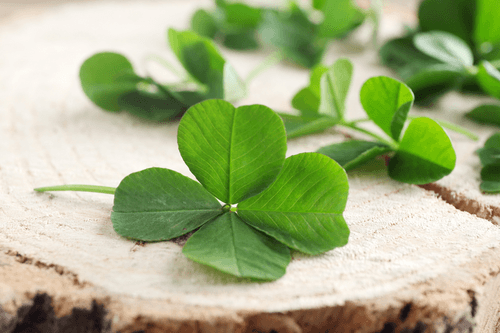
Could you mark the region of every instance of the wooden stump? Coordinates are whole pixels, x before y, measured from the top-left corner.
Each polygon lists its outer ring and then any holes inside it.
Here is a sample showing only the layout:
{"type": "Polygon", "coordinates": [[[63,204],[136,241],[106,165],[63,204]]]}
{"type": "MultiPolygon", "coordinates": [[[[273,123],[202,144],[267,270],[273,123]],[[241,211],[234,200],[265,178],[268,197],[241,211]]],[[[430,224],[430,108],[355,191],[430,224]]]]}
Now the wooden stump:
{"type": "MultiPolygon", "coordinates": [[[[285,276],[275,282],[257,283],[229,276],[185,259],[179,244],[172,242],[141,244],[125,240],[114,233],[109,216],[112,206],[112,196],[84,193],[34,193],[33,187],[73,183],[116,186],[125,175],[151,166],[166,167],[191,176],[178,153],[176,141],[177,123],[151,124],[121,113],[115,114],[99,110],[82,93],[77,76],[80,63],[95,52],[109,50],[127,54],[141,74],[148,70],[164,79],[173,79],[156,66],[140,62],[146,54],[155,53],[175,61],[165,42],[166,27],[187,28],[190,16],[198,6],[209,6],[210,0],[94,2],[59,6],[37,16],[14,20],[0,27],[0,226],[0,332],[311,332],[500,332],[500,196],[479,193],[479,161],[473,152],[494,129],[474,126],[461,118],[473,101],[451,94],[439,108],[431,115],[455,120],[481,132],[482,142],[473,142],[451,133],[459,159],[455,172],[435,184],[420,187],[391,181],[377,162],[349,174],[350,190],[345,217],[352,233],[347,246],[314,257],[295,253],[285,276]]],[[[308,71],[283,63],[262,74],[250,87],[250,94],[241,104],[260,103],[282,111],[292,110],[289,103],[294,93],[308,82],[308,71]]],[[[327,64],[344,55],[355,62],[355,75],[348,101],[348,113],[357,116],[362,114],[358,96],[362,83],[371,76],[392,74],[379,65],[375,51],[360,47],[368,40],[362,31],[348,41],[336,43],[323,60],[327,64]]],[[[311,150],[345,139],[342,133],[330,132],[290,141],[288,155],[311,150]]],[[[242,77],[266,57],[264,53],[241,53],[222,50],[242,77]]],[[[388,17],[382,29],[385,36],[397,34],[397,19],[388,17]]]]}

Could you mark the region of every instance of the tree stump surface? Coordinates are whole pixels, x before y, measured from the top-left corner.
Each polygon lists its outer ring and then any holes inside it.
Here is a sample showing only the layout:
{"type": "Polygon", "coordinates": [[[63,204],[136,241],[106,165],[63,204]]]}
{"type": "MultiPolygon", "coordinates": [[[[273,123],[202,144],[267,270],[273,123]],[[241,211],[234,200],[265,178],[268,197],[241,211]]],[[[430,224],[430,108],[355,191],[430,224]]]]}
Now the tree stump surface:
{"type": "MultiPolygon", "coordinates": [[[[125,175],[153,166],[169,168],[191,177],[178,152],[176,140],[177,123],[152,124],[122,113],[109,113],[98,109],[82,94],[78,79],[79,66],[91,54],[102,51],[118,51],[131,59],[139,73],[149,72],[164,80],[174,80],[164,69],[142,61],[147,54],[158,54],[175,62],[166,44],[166,27],[185,29],[194,10],[212,2],[191,0],[86,2],[62,5],[33,16],[16,18],[0,25],[0,283],[0,332],[285,332],[472,332],[487,333],[500,331],[500,195],[483,195],[479,190],[479,158],[473,153],[495,129],[471,124],[462,115],[481,100],[450,93],[434,110],[413,109],[412,113],[454,121],[479,133],[482,139],[477,143],[450,132],[457,154],[457,166],[451,175],[435,183],[421,187],[392,181],[379,161],[349,173],[350,195],[344,216],[352,232],[348,245],[314,257],[295,253],[284,277],[274,282],[258,283],[233,277],[188,260],[181,254],[181,244],[166,242],[142,244],[123,239],[114,232],[110,219],[113,197],[102,194],[64,192],[35,194],[34,187],[64,184],[88,184],[116,186],[125,175]]],[[[364,80],[376,75],[393,75],[379,64],[376,52],[368,47],[369,29],[362,29],[349,39],[334,43],[323,60],[328,65],[341,56],[352,59],[355,72],[346,111],[353,118],[363,115],[359,101],[359,90],[364,80]]],[[[295,92],[308,83],[308,71],[282,63],[260,75],[249,88],[250,94],[238,104],[263,104],[280,111],[291,111],[290,101],[295,92]]],[[[324,145],[344,140],[347,133],[331,131],[289,141],[288,155],[315,150],[324,145]]],[[[243,78],[266,57],[266,51],[243,53],[221,50],[243,78]]],[[[385,38],[401,32],[397,15],[388,15],[381,29],[385,38]]]]}

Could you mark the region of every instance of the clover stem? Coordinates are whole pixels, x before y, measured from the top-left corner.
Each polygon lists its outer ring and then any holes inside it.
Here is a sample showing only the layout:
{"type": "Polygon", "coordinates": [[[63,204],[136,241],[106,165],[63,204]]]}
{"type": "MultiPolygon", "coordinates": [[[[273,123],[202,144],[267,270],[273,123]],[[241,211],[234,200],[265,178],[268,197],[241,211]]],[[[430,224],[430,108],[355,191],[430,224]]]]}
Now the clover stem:
{"type": "Polygon", "coordinates": [[[224,213],[231,212],[236,212],[237,210],[237,206],[233,206],[229,204],[225,204],[222,208],[222,210],[224,213]]]}
{"type": "Polygon", "coordinates": [[[391,141],[388,140],[374,133],[357,126],[354,123],[350,122],[342,122],[338,124],[338,125],[349,128],[356,131],[363,133],[374,138],[380,142],[385,144],[392,148],[392,149],[397,150],[398,146],[395,142],[391,141]]]}
{"type": "Polygon", "coordinates": [[[370,9],[368,14],[373,22],[372,43],[373,47],[377,49],[378,43],[378,38],[380,23],[380,19],[382,12],[382,1],[380,0],[371,0],[370,9]]]}
{"type": "Polygon", "coordinates": [[[478,67],[474,66],[466,66],[468,67],[464,67],[466,73],[470,75],[471,76],[476,76],[478,72],[478,67]]]}
{"type": "Polygon", "coordinates": [[[358,123],[371,121],[371,119],[369,118],[360,118],[362,119],[357,119],[346,122],[349,124],[356,124],[358,123]]]}
{"type": "Polygon", "coordinates": [[[54,186],[35,188],[34,190],[38,192],[55,191],[71,191],[88,192],[108,194],[114,194],[116,189],[117,188],[110,187],[90,185],[84,185],[75,184],[71,185],[64,185],[54,186]]]}
{"type": "Polygon", "coordinates": [[[500,59],[498,59],[496,60],[490,61],[490,64],[495,67],[495,68],[500,69],[500,59]]]}
{"type": "MultiPolygon", "coordinates": [[[[448,129],[465,136],[474,141],[478,141],[479,137],[473,133],[466,129],[462,127],[452,123],[442,120],[432,119],[435,121],[441,126],[448,129]]],[[[414,119],[419,117],[413,116],[408,116],[408,119],[414,119]]]]}
{"type": "Polygon", "coordinates": [[[175,91],[182,90],[188,90],[191,84],[192,86],[193,82],[189,80],[186,81],[179,82],[177,83],[167,84],[165,85],[166,87],[175,91]]]}
{"type": "Polygon", "coordinates": [[[179,70],[168,61],[165,59],[157,55],[151,54],[147,56],[146,56],[144,60],[147,61],[149,60],[154,61],[165,67],[177,76],[182,79],[188,80],[188,76],[187,73],[184,73],[179,70]]]}
{"type": "Polygon", "coordinates": [[[245,84],[248,86],[252,80],[264,71],[273,66],[281,62],[285,57],[280,51],[279,51],[273,53],[269,56],[261,63],[249,73],[245,80],[245,84]]]}

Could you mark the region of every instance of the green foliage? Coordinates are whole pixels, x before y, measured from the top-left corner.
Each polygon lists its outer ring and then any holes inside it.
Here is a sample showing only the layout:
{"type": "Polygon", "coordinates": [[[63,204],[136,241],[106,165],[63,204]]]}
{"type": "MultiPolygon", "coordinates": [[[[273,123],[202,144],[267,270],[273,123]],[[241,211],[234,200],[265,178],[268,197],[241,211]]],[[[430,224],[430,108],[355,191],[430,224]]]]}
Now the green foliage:
{"type": "Polygon", "coordinates": [[[142,77],[135,73],[131,63],[127,58],[120,54],[108,52],[95,54],[86,60],[80,68],[80,79],[83,90],[90,100],[102,109],[115,112],[123,110],[139,117],[154,121],[161,121],[173,119],[181,115],[191,106],[206,99],[219,98],[233,101],[243,98],[246,93],[246,86],[230,64],[226,62],[210,39],[200,36],[191,31],[177,31],[169,28],[168,35],[168,41],[172,50],[187,73],[187,85],[163,85],[148,77],[142,77]]]}
{"type": "Polygon", "coordinates": [[[286,268],[291,259],[289,248],[271,237],[255,229],[240,218],[238,214],[227,212],[206,224],[189,238],[182,251],[186,257],[196,262],[210,266],[224,272],[237,276],[263,280],[274,280],[286,274],[286,268]]]}
{"type": "Polygon", "coordinates": [[[191,28],[200,35],[219,41],[228,48],[239,50],[252,50],[260,47],[260,42],[278,49],[288,60],[304,67],[311,68],[320,62],[328,42],[331,38],[341,38],[357,27],[365,20],[367,13],[357,6],[353,0],[326,0],[318,1],[314,0],[311,7],[321,12],[324,19],[319,24],[309,18],[309,13],[299,7],[295,1],[290,1],[287,9],[273,9],[266,7],[253,7],[240,2],[229,3],[225,1],[215,1],[216,7],[214,11],[199,10],[194,13],[191,20],[191,28]]]}
{"type": "Polygon", "coordinates": [[[487,61],[482,61],[479,65],[477,74],[476,76],[479,84],[483,90],[493,97],[500,99],[500,71],[499,71],[487,61]]]}
{"type": "Polygon", "coordinates": [[[321,114],[329,115],[340,120],[344,119],[345,107],[345,103],[350,85],[353,71],[353,64],[347,59],[338,59],[326,72],[321,75],[320,84],[320,89],[321,97],[318,112],[321,114]]]}
{"type": "Polygon", "coordinates": [[[274,280],[283,276],[291,259],[290,248],[310,254],[318,254],[346,244],[349,236],[349,229],[342,215],[346,205],[348,190],[347,176],[341,166],[326,156],[315,153],[304,153],[285,158],[286,146],[286,133],[280,118],[270,109],[261,105],[253,105],[236,108],[226,101],[213,99],[204,101],[190,108],[180,122],[178,136],[179,151],[198,182],[169,169],[151,168],[126,176],[114,191],[104,188],[81,185],[38,188],[37,191],[78,190],[115,194],[111,221],[116,232],[126,238],[147,241],[168,240],[195,231],[182,250],[189,259],[236,276],[260,280],[274,280]],[[253,119],[261,120],[257,125],[253,119]]]}
{"type": "Polygon", "coordinates": [[[484,147],[477,151],[482,165],[481,176],[482,181],[480,185],[481,190],[485,192],[492,193],[500,193],[500,132],[494,134],[485,142],[484,147]]]}
{"type": "Polygon", "coordinates": [[[331,158],[341,165],[347,172],[371,160],[375,157],[391,151],[392,149],[387,145],[379,142],[375,142],[359,140],[350,140],[341,143],[323,147],[318,150],[317,152],[325,155],[331,158]]]}
{"type": "Polygon", "coordinates": [[[104,109],[110,111],[119,111],[121,108],[119,101],[121,96],[127,93],[137,91],[137,83],[143,79],[135,74],[132,64],[123,56],[116,53],[106,52],[96,54],[86,60],[82,65],[80,71],[80,78],[83,91],[95,104],[104,109]]]}
{"type": "Polygon", "coordinates": [[[288,139],[302,136],[316,133],[321,132],[339,123],[338,119],[328,116],[298,116],[287,114],[280,114],[282,119],[285,124],[288,139]]]}
{"type": "Polygon", "coordinates": [[[203,10],[196,11],[191,20],[191,26],[194,31],[203,36],[213,39],[219,40],[228,48],[239,50],[249,50],[256,49],[260,46],[257,40],[257,28],[262,18],[262,10],[259,8],[255,8],[242,3],[233,3],[219,2],[214,13],[203,10]]]}
{"type": "Polygon", "coordinates": [[[419,27],[402,38],[393,39],[386,43],[380,50],[382,62],[396,71],[400,76],[415,93],[416,102],[422,105],[429,105],[436,101],[443,94],[451,90],[482,92],[496,98],[500,99],[500,39],[500,13],[497,0],[423,0],[419,8],[419,27]]]}
{"type": "MultiPolygon", "coordinates": [[[[500,193],[500,132],[494,134],[485,142],[484,146],[476,151],[479,156],[482,165],[481,176],[482,181],[480,185],[481,190],[488,193],[500,193]]],[[[465,115],[470,119],[482,124],[500,127],[500,105],[485,104],[477,107],[465,115]]]]}
{"type": "Polygon", "coordinates": [[[357,6],[353,0],[341,0],[331,1],[326,0],[320,8],[324,16],[324,19],[319,26],[319,35],[323,37],[336,38],[344,35],[358,26],[364,21],[366,14],[361,8],[357,6]]]}
{"type": "MultiPolygon", "coordinates": [[[[301,90],[293,99],[293,106],[316,105],[319,98],[319,105],[325,105],[322,114],[319,109],[307,108],[300,110],[301,115],[296,116],[281,114],[285,125],[288,137],[296,137],[320,131],[333,126],[343,126],[373,137],[377,141],[352,140],[320,148],[318,152],[330,157],[348,170],[358,167],[379,155],[390,154],[391,158],[388,167],[389,177],[405,183],[422,184],[433,182],[451,173],[455,165],[456,156],[450,139],[438,123],[428,118],[418,118],[411,121],[402,138],[400,138],[414,100],[413,92],[403,82],[384,76],[374,77],[367,80],[362,87],[360,93],[361,103],[369,118],[351,122],[344,120],[345,100],[349,88],[352,66],[348,60],[340,59],[329,69],[321,70],[321,87],[319,97],[312,83],[318,81],[318,72],[313,71],[310,86],[301,90]],[[387,139],[360,127],[356,124],[367,120],[371,121],[387,135],[387,139]],[[307,97],[313,101],[308,103],[307,97]]],[[[466,132],[449,123],[454,130],[466,132]]]]}
{"type": "Polygon", "coordinates": [[[465,115],[469,118],[479,123],[493,125],[500,126],[500,105],[487,104],[477,107],[465,115]]]}
{"type": "Polygon", "coordinates": [[[414,97],[412,91],[403,83],[391,78],[383,76],[369,78],[363,85],[360,92],[360,97],[361,103],[369,118],[387,134],[397,141],[398,141],[408,114],[413,104],[414,97]]]}
{"type": "Polygon", "coordinates": [[[263,15],[263,20],[258,29],[259,35],[263,42],[268,45],[276,47],[285,55],[286,59],[296,63],[304,67],[311,68],[320,62],[327,45],[327,39],[318,37],[317,26],[308,19],[305,12],[296,5],[292,3],[290,11],[286,12],[275,10],[268,10],[263,15]]]}
{"type": "Polygon", "coordinates": [[[281,169],[285,158],[286,150],[286,134],[279,117],[267,107],[261,105],[243,106],[235,109],[230,103],[220,100],[213,100],[197,104],[191,108],[189,113],[185,114],[180,123],[178,131],[178,140],[179,150],[183,159],[190,170],[205,188],[220,200],[229,204],[234,204],[261,191],[272,183],[281,169]],[[254,121],[259,118],[259,122],[254,121]]]}
{"type": "Polygon", "coordinates": [[[422,105],[431,105],[434,101],[445,93],[459,86],[464,78],[461,70],[454,66],[446,64],[436,64],[424,68],[406,80],[406,84],[411,88],[417,101],[422,105]]]}
{"type": "Polygon", "coordinates": [[[287,158],[278,178],[263,192],[240,203],[238,207],[238,212],[242,219],[246,221],[251,225],[292,248],[310,254],[318,254],[347,244],[349,234],[349,230],[342,215],[346,205],[349,186],[345,172],[339,165],[332,160],[320,154],[312,153],[303,153],[287,158]]]}
{"type": "Polygon", "coordinates": [[[321,78],[324,73],[328,71],[328,67],[322,65],[318,65],[311,70],[310,86],[304,88],[297,93],[293,98],[291,103],[294,108],[300,111],[302,115],[307,116],[313,116],[317,114],[320,106],[321,86],[321,78]]]}
{"type": "Polygon", "coordinates": [[[481,176],[482,182],[480,186],[481,190],[488,193],[500,193],[500,164],[491,164],[484,167],[481,171],[481,176]]]}
{"type": "Polygon", "coordinates": [[[199,8],[193,15],[191,19],[191,27],[194,32],[201,36],[207,37],[208,38],[213,39],[217,33],[218,29],[217,22],[215,18],[209,13],[205,10],[199,8]]]}
{"type": "Polygon", "coordinates": [[[170,28],[168,31],[168,42],[172,50],[180,62],[193,79],[206,86],[208,90],[206,98],[224,98],[223,93],[223,80],[225,60],[220,54],[212,41],[207,38],[198,35],[191,31],[180,31],[170,28]]]}
{"type": "Polygon", "coordinates": [[[382,60],[384,63],[392,68],[405,80],[409,79],[422,70],[429,67],[440,64],[438,60],[419,51],[415,46],[413,36],[410,35],[405,37],[393,39],[389,41],[381,47],[379,52],[382,60]]]}
{"type": "Polygon", "coordinates": [[[122,236],[132,239],[147,241],[159,241],[171,239],[180,236],[197,228],[221,214],[221,205],[210,193],[197,182],[174,171],[160,168],[152,168],[131,174],[124,178],[116,189],[113,210],[111,217],[115,231],[122,236]]]}
{"type": "Polygon", "coordinates": [[[406,130],[397,150],[395,155],[391,158],[388,168],[390,177],[401,182],[416,184],[426,184],[438,180],[451,173],[455,167],[456,155],[449,138],[442,128],[433,119],[423,117],[412,120],[406,130]]]}
{"type": "Polygon", "coordinates": [[[454,35],[467,42],[472,46],[472,36],[474,29],[475,22],[476,0],[423,0],[420,5],[418,12],[419,24],[420,28],[423,32],[432,31],[443,31],[454,35]]]}
{"type": "Polygon", "coordinates": [[[473,56],[472,52],[466,43],[461,39],[450,33],[439,31],[433,31],[417,34],[414,38],[414,43],[417,49],[426,54],[444,63],[451,64],[455,64],[458,66],[473,66],[473,56]]]}
{"type": "Polygon", "coordinates": [[[498,1],[494,0],[479,0],[477,3],[477,9],[476,24],[474,34],[475,40],[478,45],[482,46],[483,50],[487,49],[493,45],[498,45],[500,42],[500,14],[498,1]]]}

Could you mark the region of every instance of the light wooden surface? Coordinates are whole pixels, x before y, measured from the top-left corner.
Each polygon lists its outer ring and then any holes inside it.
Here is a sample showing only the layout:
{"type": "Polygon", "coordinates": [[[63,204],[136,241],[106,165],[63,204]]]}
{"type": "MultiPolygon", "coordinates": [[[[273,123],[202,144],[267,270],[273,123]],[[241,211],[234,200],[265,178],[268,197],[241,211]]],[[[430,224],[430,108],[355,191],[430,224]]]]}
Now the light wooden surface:
{"type": "MultiPolygon", "coordinates": [[[[454,120],[480,132],[482,142],[473,142],[451,133],[459,159],[457,170],[431,188],[401,184],[388,179],[383,168],[349,173],[350,191],[345,217],[352,233],[348,245],[319,256],[307,256],[296,253],[283,279],[270,283],[254,283],[225,275],[184,259],[179,245],[169,242],[141,245],[122,239],[113,231],[109,216],[112,206],[112,196],[83,193],[36,194],[32,188],[45,185],[75,183],[116,186],[125,175],[152,166],[167,167],[190,176],[176,148],[176,124],[149,124],[123,114],[108,114],[94,107],[81,92],[76,74],[83,59],[98,51],[109,50],[125,53],[143,74],[146,69],[168,79],[170,75],[141,61],[146,54],[155,53],[173,59],[165,43],[166,27],[185,28],[191,13],[200,5],[208,6],[210,1],[161,1],[92,2],[62,5],[28,18],[18,17],[0,26],[0,47],[0,67],[0,332],[11,332],[33,324],[36,310],[52,318],[59,329],[88,325],[86,332],[161,332],[379,332],[423,332],[424,327],[430,331],[487,333],[499,331],[500,261],[499,196],[485,196],[478,192],[478,158],[472,153],[494,129],[467,124],[460,116],[476,101],[451,95],[436,116],[454,120]],[[465,209],[451,199],[461,194],[467,204],[465,209]],[[466,207],[488,207],[489,216],[466,207]],[[445,202],[436,193],[457,193],[445,202]]],[[[291,111],[289,100],[308,80],[308,72],[284,63],[264,73],[250,86],[250,94],[241,104],[262,103],[278,110],[291,111]]],[[[370,76],[391,74],[378,64],[375,50],[365,49],[369,29],[346,41],[334,44],[323,61],[328,64],[345,55],[355,62],[355,76],[347,106],[353,118],[362,115],[358,98],[361,85],[370,76]]],[[[323,145],[343,140],[342,133],[331,132],[290,141],[288,155],[315,150],[323,145]]],[[[222,51],[243,77],[265,58],[265,54],[222,51]]],[[[394,15],[387,18],[382,29],[385,36],[398,34],[400,25],[394,15]]],[[[37,328],[42,332],[50,326],[42,323],[37,328]]]]}

